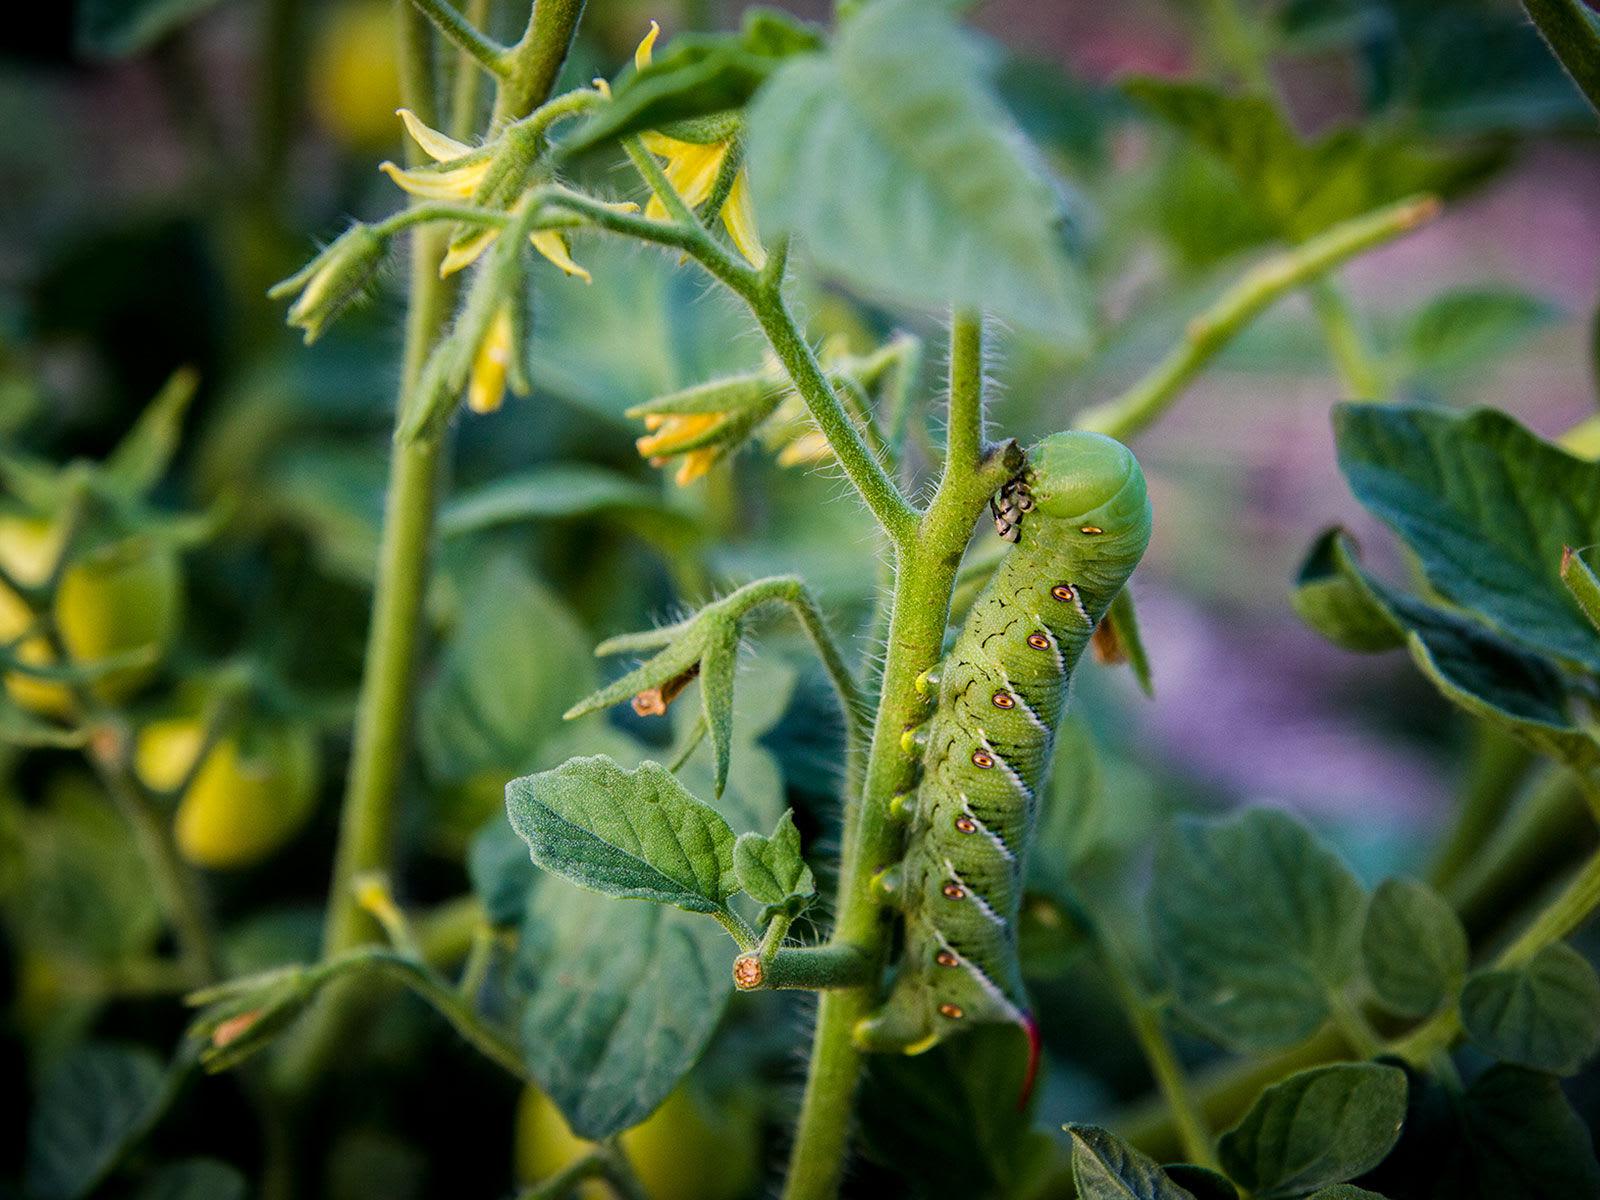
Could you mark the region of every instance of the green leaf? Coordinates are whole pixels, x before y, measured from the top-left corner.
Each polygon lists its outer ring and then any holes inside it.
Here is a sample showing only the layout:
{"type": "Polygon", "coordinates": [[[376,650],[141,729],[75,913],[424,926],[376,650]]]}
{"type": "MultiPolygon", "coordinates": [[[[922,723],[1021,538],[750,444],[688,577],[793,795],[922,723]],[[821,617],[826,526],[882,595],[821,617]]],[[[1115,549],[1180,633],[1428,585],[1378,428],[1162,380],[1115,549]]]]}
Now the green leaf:
{"type": "Polygon", "coordinates": [[[1404,645],[1406,632],[1356,565],[1353,542],[1343,530],[1336,528],[1324,532],[1312,546],[1297,575],[1292,602],[1297,613],[1308,625],[1337,646],[1357,652],[1368,653],[1394,649],[1404,645]]]}
{"type": "Polygon", "coordinates": [[[1168,1163],[1161,1167],[1169,1180],[1192,1193],[1196,1200],[1240,1200],[1237,1188],[1220,1172],[1189,1163],[1168,1163]]]}
{"type": "Polygon", "coordinates": [[[522,1019],[524,1053],[531,1075],[561,1109],[574,1134],[596,1141],[637,1124],[655,1110],[700,1057],[720,1019],[732,990],[726,941],[717,927],[654,904],[615,901],[545,878],[530,905],[519,956],[519,972],[531,977],[522,1019]]]}
{"type": "Polygon", "coordinates": [[[199,376],[193,368],[182,368],[173,374],[104,463],[101,474],[114,488],[131,496],[142,495],[160,482],[179,446],[182,434],[182,422],[198,386],[199,376]]]}
{"type": "Polygon", "coordinates": [[[1437,893],[1419,882],[1390,878],[1379,885],[1369,904],[1362,934],[1362,952],[1366,975],[1379,1002],[1397,1015],[1415,1018],[1427,1017],[1453,998],[1466,974],[1469,950],[1467,936],[1453,910],[1437,893]]]}
{"type": "Polygon", "coordinates": [[[81,0],[77,7],[77,45],[84,54],[106,57],[122,57],[135,54],[150,47],[176,29],[214,6],[219,0],[81,0]]]}
{"type": "Polygon", "coordinates": [[[721,797],[726,785],[730,761],[733,720],[734,681],[738,656],[739,627],[736,619],[721,618],[709,621],[707,641],[701,661],[700,685],[703,715],[713,752],[714,771],[713,794],[721,797]]]}
{"type": "Polygon", "coordinates": [[[1318,539],[1301,571],[1295,605],[1308,620],[1334,642],[1355,650],[1378,650],[1404,643],[1417,666],[1445,697],[1474,716],[1497,725],[1535,747],[1581,770],[1600,762],[1600,743],[1572,719],[1568,681],[1556,664],[1507,641],[1466,614],[1450,611],[1392,591],[1361,570],[1348,536],[1336,528],[1318,539]]]}
{"type": "Polygon", "coordinates": [[[1499,1063],[1478,1076],[1464,1091],[1411,1072],[1411,1098],[1401,1141],[1385,1162],[1363,1182],[1381,1193],[1411,1200],[1542,1200],[1600,1196],[1600,1169],[1589,1129],[1568,1104],[1559,1079],[1547,1073],[1499,1063]]]}
{"type": "Polygon", "coordinates": [[[1127,661],[1140,688],[1147,697],[1154,697],[1153,682],[1149,657],[1143,642],[1131,589],[1125,586],[1115,596],[1105,618],[1105,628],[1096,632],[1106,634],[1116,656],[1109,661],[1127,661]]]}
{"type": "Polygon", "coordinates": [[[1173,1182],[1155,1162],[1103,1129],[1092,1126],[1071,1125],[1066,1127],[1072,1139],[1072,1171],[1080,1200],[1196,1200],[1193,1193],[1173,1182]]]}
{"type": "Polygon", "coordinates": [[[1183,1013],[1208,1035],[1234,1049],[1258,1051],[1287,1046],[1313,1033],[1329,1015],[1329,994],[1349,981],[1357,968],[1362,889],[1343,862],[1286,813],[1255,808],[1221,822],[1182,818],[1167,829],[1157,848],[1149,911],[1155,946],[1183,1013]]]}
{"type": "Polygon", "coordinates": [[[29,1126],[26,1173],[29,1194],[42,1200],[64,1200],[87,1195],[106,1177],[134,1141],[143,1136],[158,1115],[165,1096],[164,1070],[160,1061],[146,1049],[91,1042],[69,1050],[44,1079],[29,1126]]]}
{"type": "Polygon", "coordinates": [[[496,926],[512,926],[520,922],[525,912],[528,896],[540,876],[530,859],[527,846],[510,826],[504,813],[499,813],[474,835],[469,851],[467,867],[474,893],[479,897],[489,922],[496,926]]]}
{"type": "Polygon", "coordinates": [[[802,857],[800,836],[794,824],[792,811],[785,810],[770,838],[754,832],[743,833],[736,840],[733,855],[734,868],[740,888],[753,899],[769,908],[784,908],[790,916],[796,915],[816,894],[815,878],[802,857]]]}
{"type": "Polygon", "coordinates": [[[1583,552],[1564,547],[1560,570],[1560,577],[1586,616],[1595,627],[1600,631],[1600,576],[1582,559],[1583,552]]]}
{"type": "Polygon", "coordinates": [[[503,778],[536,765],[540,748],[561,728],[564,710],[595,684],[595,666],[588,651],[589,637],[569,610],[528,572],[519,559],[508,554],[491,561],[465,584],[465,606],[435,675],[421,697],[420,748],[431,775],[442,781],[459,782],[486,771],[503,778]]]}
{"type": "Polygon", "coordinates": [[[1095,743],[1085,722],[1068,713],[1057,733],[1048,781],[1037,820],[1033,849],[1027,859],[1027,889],[1045,894],[1063,906],[1076,903],[1078,869],[1100,843],[1105,819],[1105,786],[1095,743]]]}
{"type": "Polygon", "coordinates": [[[1301,141],[1274,100],[1260,95],[1231,95],[1210,84],[1142,77],[1123,85],[1132,99],[1217,157],[1235,175],[1253,206],[1290,241],[1301,241],[1344,220],[1419,193],[1449,195],[1482,178],[1495,159],[1480,153],[1451,154],[1428,150],[1400,136],[1352,127],[1340,128],[1314,141],[1301,141]]]}
{"type": "Polygon", "coordinates": [[[1410,318],[1403,331],[1400,351],[1404,370],[1409,374],[1445,374],[1465,370],[1505,354],[1556,319],[1558,311],[1544,299],[1507,287],[1473,287],[1450,290],[1432,299],[1410,318]]]}
{"type": "Polygon", "coordinates": [[[1340,465],[1357,498],[1398,533],[1419,557],[1430,584],[1446,599],[1480,614],[1512,638],[1559,658],[1600,670],[1600,637],[1561,583],[1559,573],[1564,548],[1600,542],[1600,464],[1584,462],[1543,441],[1508,416],[1488,409],[1460,415],[1421,406],[1343,405],[1336,407],[1334,421],[1340,465]]]}
{"type": "Polygon", "coordinates": [[[747,159],[758,216],[767,233],[797,233],[820,268],[870,293],[919,308],[935,306],[985,310],[1058,340],[1082,342],[1089,331],[1090,303],[1085,286],[1063,252],[1057,198],[986,79],[986,59],[980,44],[925,0],[880,0],[845,23],[830,54],[791,61],[764,86],[748,110],[747,159]]]}
{"type": "Polygon", "coordinates": [[[1600,17],[1580,0],[1523,0],[1523,6],[1554,54],[1594,108],[1600,111],[1600,17]]]}
{"type": "Polygon", "coordinates": [[[612,99],[560,143],[564,153],[576,153],[628,134],[742,108],[759,87],[788,57],[822,49],[822,40],[815,31],[776,9],[753,8],[746,10],[740,31],[735,34],[688,34],[676,37],[644,69],[631,71],[614,87],[612,99]]]}
{"type": "Polygon", "coordinates": [[[156,1171],[135,1193],[134,1200],[246,1200],[249,1189],[247,1180],[236,1168],[222,1161],[206,1158],[196,1158],[169,1164],[156,1171]]]}
{"type": "Polygon", "coordinates": [[[1407,1108],[1407,1078],[1403,1069],[1375,1063],[1341,1063],[1300,1072],[1266,1089],[1238,1125],[1220,1137],[1219,1150],[1223,1166],[1234,1180],[1262,1200],[1301,1195],[1327,1185],[1343,1182],[1376,1167],[1397,1143],[1407,1108]]]}
{"type": "Polygon", "coordinates": [[[1548,945],[1524,965],[1476,972],[1468,979],[1461,996],[1461,1020],[1468,1035],[1478,1046],[1502,1061],[1564,1075],[1575,1074],[1600,1046],[1600,977],[1586,960],[1564,942],[1548,945]]]}
{"type": "Polygon", "coordinates": [[[701,528],[691,515],[664,506],[660,489],[637,481],[611,469],[587,463],[549,463],[503,477],[456,494],[440,510],[439,529],[441,537],[457,537],[513,523],[559,519],[608,518],[658,544],[673,546],[694,542],[701,528]]]}
{"type": "Polygon", "coordinates": [[[534,863],[582,886],[614,896],[643,898],[701,913],[719,913],[738,888],[732,862],[734,836],[726,821],[713,809],[690,794],[664,766],[647,761],[634,771],[625,771],[607,757],[572,758],[559,768],[512,781],[507,788],[507,805],[512,827],[528,843],[534,863]]]}
{"type": "Polygon", "coordinates": [[[1018,1114],[1016,1104],[1027,1068],[1028,1048],[1020,1027],[992,1025],[974,1029],[918,1055],[870,1055],[857,1111],[866,1156],[891,1172],[896,1185],[888,1194],[939,1197],[1023,1197],[1040,1195],[1040,1182],[1064,1172],[1066,1165],[1056,1140],[1035,1128],[1027,1113],[1018,1114]]]}

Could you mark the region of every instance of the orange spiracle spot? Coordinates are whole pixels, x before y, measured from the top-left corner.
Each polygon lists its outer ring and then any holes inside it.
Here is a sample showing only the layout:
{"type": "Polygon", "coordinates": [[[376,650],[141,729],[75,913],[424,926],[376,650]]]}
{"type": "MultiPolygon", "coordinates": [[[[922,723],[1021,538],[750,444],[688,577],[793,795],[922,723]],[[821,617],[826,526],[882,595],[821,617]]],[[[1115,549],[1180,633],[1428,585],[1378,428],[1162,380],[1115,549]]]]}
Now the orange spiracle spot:
{"type": "Polygon", "coordinates": [[[958,884],[953,882],[948,882],[942,888],[942,894],[947,898],[953,900],[961,900],[965,898],[966,894],[965,889],[958,884]]]}
{"type": "Polygon", "coordinates": [[[1029,635],[1026,640],[1028,645],[1032,648],[1039,650],[1045,650],[1050,648],[1050,641],[1047,635],[1041,632],[1036,632],[1029,635]]]}
{"type": "Polygon", "coordinates": [[[951,1003],[944,1003],[939,1006],[939,1011],[942,1016],[952,1020],[960,1020],[964,1015],[964,1010],[958,1005],[951,1003]]]}
{"type": "Polygon", "coordinates": [[[973,751],[971,758],[972,764],[981,769],[991,769],[995,764],[995,760],[992,755],[982,750],[973,751]]]}
{"type": "Polygon", "coordinates": [[[942,967],[951,968],[955,967],[959,965],[959,959],[955,954],[947,950],[941,950],[936,954],[935,959],[936,963],[942,967]]]}
{"type": "Polygon", "coordinates": [[[1104,532],[1103,528],[1092,525],[1086,525],[1081,527],[1080,532],[1086,535],[1093,536],[1103,534],[1104,532]]]}
{"type": "Polygon", "coordinates": [[[1065,602],[1070,602],[1074,597],[1074,587],[1070,584],[1063,583],[1053,586],[1050,591],[1051,596],[1058,601],[1065,602]]]}
{"type": "Polygon", "coordinates": [[[954,824],[956,829],[961,832],[967,834],[975,833],[978,828],[976,821],[969,817],[965,816],[961,816],[955,820],[954,824]]]}
{"type": "Polygon", "coordinates": [[[1009,710],[1015,708],[1016,704],[1016,699],[1010,694],[1004,691],[997,691],[992,697],[992,702],[995,707],[1004,710],[1009,710]]]}

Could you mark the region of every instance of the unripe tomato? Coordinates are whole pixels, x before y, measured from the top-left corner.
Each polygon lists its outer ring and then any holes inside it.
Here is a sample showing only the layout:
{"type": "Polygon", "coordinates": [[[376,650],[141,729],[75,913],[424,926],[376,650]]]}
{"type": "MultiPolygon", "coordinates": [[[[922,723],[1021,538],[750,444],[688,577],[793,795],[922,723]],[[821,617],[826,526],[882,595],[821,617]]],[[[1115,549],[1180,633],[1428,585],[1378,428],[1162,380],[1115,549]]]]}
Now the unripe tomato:
{"type": "MultiPolygon", "coordinates": [[[[55,596],[53,613],[60,636],[72,661],[89,664],[142,651],[150,652],[149,662],[124,668],[96,678],[90,688],[102,701],[115,702],[127,696],[150,677],[177,635],[182,604],[183,582],[180,563],[172,549],[141,539],[114,543],[83,556],[64,572],[55,596]]],[[[61,530],[55,523],[25,518],[0,517],[0,561],[23,583],[42,584],[53,570],[61,545],[61,530]]],[[[70,687],[12,672],[5,683],[14,701],[36,711],[63,715],[73,707],[70,687]]],[[[0,586],[0,641],[16,637],[26,629],[31,615],[20,597],[0,586]]],[[[23,661],[45,664],[53,660],[49,644],[41,636],[16,647],[23,661]]]]}
{"type": "MultiPolygon", "coordinates": [[[[174,830],[180,853],[193,864],[210,869],[238,868],[260,861],[290,839],[310,816],[316,795],[317,751],[314,732],[303,726],[281,722],[258,722],[219,738],[179,801],[174,830]]],[[[167,790],[180,784],[200,753],[206,731],[198,718],[182,717],[152,722],[139,732],[135,748],[135,767],[141,779],[150,787],[167,790]]]]}
{"type": "Polygon", "coordinates": [[[400,127],[394,113],[401,101],[395,44],[397,36],[392,5],[385,0],[360,0],[336,5],[324,25],[314,54],[310,82],[312,99],[316,114],[340,143],[356,149],[380,148],[396,142],[400,127]]]}
{"type": "MultiPolygon", "coordinates": [[[[734,1200],[754,1194],[760,1181],[759,1118],[753,1106],[739,1105],[712,1110],[687,1086],[679,1086],[649,1119],[620,1135],[621,1144],[651,1200],[734,1200]]],[[[519,1109],[516,1148],[518,1176],[528,1184],[548,1177],[591,1149],[593,1144],[572,1134],[555,1103],[536,1087],[525,1090],[519,1109]]],[[[611,1193],[602,1183],[590,1182],[575,1194],[583,1200],[603,1200],[611,1193]]]]}

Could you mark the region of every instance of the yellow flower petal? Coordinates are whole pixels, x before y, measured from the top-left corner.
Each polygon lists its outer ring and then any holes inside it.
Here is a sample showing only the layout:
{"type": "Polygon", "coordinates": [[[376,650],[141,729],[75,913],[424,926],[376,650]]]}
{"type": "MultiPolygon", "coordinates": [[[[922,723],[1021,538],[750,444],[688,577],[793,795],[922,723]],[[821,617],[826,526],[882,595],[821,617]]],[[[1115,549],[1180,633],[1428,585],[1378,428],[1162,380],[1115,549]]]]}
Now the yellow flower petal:
{"type": "Polygon", "coordinates": [[[396,111],[409,134],[422,150],[439,163],[472,153],[471,147],[429,127],[418,118],[408,109],[402,108],[396,111]]]}
{"type": "Polygon", "coordinates": [[[669,454],[713,428],[724,416],[719,413],[701,413],[697,414],[651,414],[645,418],[647,428],[657,431],[636,440],[636,446],[641,456],[646,457],[669,454]]]}
{"type": "Polygon", "coordinates": [[[586,282],[592,282],[592,275],[571,258],[565,241],[561,234],[553,230],[532,232],[530,239],[535,249],[548,260],[568,275],[580,277],[586,282]]]}
{"type": "Polygon", "coordinates": [[[467,403],[470,410],[479,413],[492,412],[500,407],[504,396],[508,365],[512,351],[513,329],[509,307],[502,306],[493,319],[490,328],[476,354],[469,377],[467,403]]]}
{"type": "Polygon", "coordinates": [[[440,277],[444,278],[472,264],[490,247],[498,236],[500,230],[493,228],[487,228],[480,231],[467,241],[451,247],[440,264],[440,277]]]}
{"type": "Polygon", "coordinates": [[[742,167],[736,174],[721,214],[723,223],[735,245],[747,260],[756,268],[762,268],[766,262],[766,255],[758,234],[753,206],[749,192],[746,172],[742,167]]]}
{"type": "Polygon", "coordinates": [[[684,487],[706,475],[714,464],[717,456],[713,448],[705,448],[691,452],[683,457],[675,479],[677,486],[684,487]]]}
{"type": "Polygon", "coordinates": [[[487,159],[481,162],[469,164],[446,171],[405,170],[390,162],[381,163],[379,169],[386,173],[403,191],[428,199],[451,200],[467,199],[472,197],[492,164],[487,159]]]}
{"type": "Polygon", "coordinates": [[[650,65],[653,58],[653,47],[659,35],[660,27],[653,19],[650,23],[650,30],[640,42],[634,56],[636,68],[641,69],[650,65]]]}
{"type": "MultiPolygon", "coordinates": [[[[690,143],[655,133],[648,133],[642,136],[647,149],[665,159],[663,170],[667,180],[690,208],[694,208],[710,197],[730,145],[727,140],[705,144],[690,143]]],[[[655,219],[664,219],[666,211],[659,198],[653,197],[646,208],[646,216],[655,219]]]]}

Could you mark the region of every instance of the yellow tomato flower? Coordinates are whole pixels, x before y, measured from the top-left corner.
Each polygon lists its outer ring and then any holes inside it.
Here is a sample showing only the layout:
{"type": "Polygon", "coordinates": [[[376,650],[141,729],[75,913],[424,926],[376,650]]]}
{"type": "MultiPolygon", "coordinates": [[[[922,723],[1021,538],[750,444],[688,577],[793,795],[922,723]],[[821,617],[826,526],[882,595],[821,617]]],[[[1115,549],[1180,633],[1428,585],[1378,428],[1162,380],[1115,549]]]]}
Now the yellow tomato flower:
{"type": "MultiPolygon", "coordinates": [[[[663,174],[691,210],[710,198],[734,140],[727,138],[704,144],[685,141],[654,131],[641,134],[642,145],[651,153],[663,159],[663,174]]],[[[736,247],[754,267],[765,266],[766,255],[760,240],[749,194],[747,171],[741,166],[737,172],[721,210],[721,219],[736,247]]],[[[653,47],[660,31],[658,24],[652,20],[650,29],[635,51],[635,64],[639,70],[649,66],[653,59],[653,47]]],[[[647,204],[644,215],[649,219],[664,220],[668,215],[661,197],[653,195],[647,204]]]]}
{"type": "MultiPolygon", "coordinates": [[[[442,200],[472,199],[490,169],[492,157],[426,125],[408,109],[399,109],[398,114],[415,143],[443,169],[404,170],[389,161],[379,165],[401,189],[419,197],[442,200]]],[[[559,232],[547,230],[533,233],[530,239],[535,249],[564,272],[591,282],[591,275],[571,258],[566,241],[559,232]]],[[[443,278],[475,262],[495,240],[499,231],[490,227],[451,249],[441,263],[440,274],[443,278]]],[[[616,206],[620,211],[637,211],[637,205],[628,204],[616,206]]]]}
{"type": "Polygon", "coordinates": [[[476,352],[468,381],[467,402],[470,411],[487,414],[498,409],[503,401],[514,338],[513,323],[509,305],[502,305],[492,320],[488,331],[476,352]]]}
{"type": "MultiPolygon", "coordinates": [[[[647,429],[653,431],[636,440],[637,452],[651,460],[653,466],[664,466],[666,459],[686,444],[693,442],[717,426],[726,414],[712,412],[689,414],[650,414],[644,418],[647,429]]],[[[714,446],[702,446],[683,453],[675,481],[680,486],[685,486],[704,476],[717,459],[719,450],[714,446]]]]}

